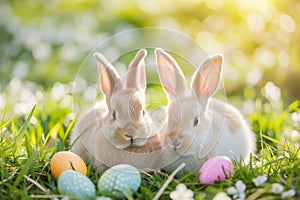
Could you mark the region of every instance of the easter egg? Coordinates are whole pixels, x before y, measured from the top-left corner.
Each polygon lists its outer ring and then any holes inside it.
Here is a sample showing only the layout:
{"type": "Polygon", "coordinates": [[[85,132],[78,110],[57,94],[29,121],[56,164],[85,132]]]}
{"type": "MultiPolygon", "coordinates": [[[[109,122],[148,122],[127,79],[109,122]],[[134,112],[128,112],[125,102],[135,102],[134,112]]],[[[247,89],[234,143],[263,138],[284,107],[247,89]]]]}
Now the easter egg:
{"type": "Polygon", "coordinates": [[[53,156],[50,162],[50,166],[51,172],[52,173],[54,177],[58,178],[63,171],[68,170],[75,170],[83,174],[84,175],[86,175],[87,171],[87,169],[86,165],[82,159],[81,157],[74,153],[66,151],[60,151],[53,156]]]}
{"type": "Polygon", "coordinates": [[[212,184],[216,181],[223,181],[230,176],[233,170],[233,166],[232,162],[228,157],[224,156],[215,156],[217,157],[213,157],[206,161],[201,168],[199,174],[199,180],[201,183],[208,184],[212,184]]]}
{"type": "Polygon", "coordinates": [[[130,165],[125,164],[121,164],[113,167],[107,170],[100,178],[98,184],[98,190],[104,194],[111,196],[118,197],[116,198],[121,198],[128,195],[131,195],[137,191],[140,185],[141,181],[141,176],[139,171],[134,167],[130,165]]]}
{"type": "Polygon", "coordinates": [[[71,199],[91,199],[95,198],[96,194],[96,191],[94,186],[90,179],[88,178],[84,175],[76,171],[71,170],[67,170],[63,172],[62,172],[58,179],[58,189],[60,194],[70,196],[71,199]]]}

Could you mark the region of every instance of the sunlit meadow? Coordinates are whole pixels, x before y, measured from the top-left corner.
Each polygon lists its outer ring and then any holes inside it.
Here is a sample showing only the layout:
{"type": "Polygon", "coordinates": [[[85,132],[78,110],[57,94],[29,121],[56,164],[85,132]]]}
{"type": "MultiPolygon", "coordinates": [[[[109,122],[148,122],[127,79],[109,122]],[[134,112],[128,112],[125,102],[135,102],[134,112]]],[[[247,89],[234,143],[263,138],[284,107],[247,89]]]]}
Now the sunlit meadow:
{"type": "MultiPolygon", "coordinates": [[[[108,59],[113,60],[118,71],[123,74],[131,58],[123,55],[127,52],[150,41],[165,45],[157,35],[143,35],[141,31],[129,31],[151,27],[158,27],[185,35],[189,39],[181,40],[170,37],[168,46],[175,52],[182,54],[193,65],[200,64],[204,57],[194,50],[198,47],[209,55],[216,53],[223,53],[225,60],[223,76],[224,85],[217,94],[217,98],[224,98],[240,110],[256,135],[257,143],[257,153],[252,156],[250,165],[245,166],[242,161],[234,161],[235,171],[228,180],[208,186],[199,183],[198,178],[187,172],[182,178],[174,178],[162,194],[161,199],[178,199],[182,198],[207,199],[300,199],[300,106],[299,102],[300,96],[300,57],[299,53],[300,33],[300,2],[296,0],[282,1],[236,1],[217,0],[159,1],[128,0],[76,1],[39,1],[35,0],[13,1],[3,0],[0,4],[0,199],[60,198],[56,180],[50,173],[49,161],[55,152],[69,149],[68,136],[77,118],[96,101],[102,99],[95,63],[88,59],[92,52],[107,41],[109,45],[101,47],[102,52],[108,59]],[[127,31],[126,37],[113,37],[127,31]]],[[[158,124],[165,118],[161,106],[167,105],[167,99],[160,86],[152,83],[158,80],[156,71],[150,66],[147,70],[147,80],[150,80],[146,93],[147,99],[147,108],[158,124]]],[[[163,171],[145,175],[137,193],[127,199],[152,199],[171,175],[163,171]]],[[[96,186],[100,175],[91,171],[89,165],[88,176],[96,186]]],[[[183,72],[190,78],[192,71],[182,60],[183,72]]],[[[145,62],[153,62],[153,52],[145,62]]],[[[104,195],[98,192],[97,197],[104,195]]]]}

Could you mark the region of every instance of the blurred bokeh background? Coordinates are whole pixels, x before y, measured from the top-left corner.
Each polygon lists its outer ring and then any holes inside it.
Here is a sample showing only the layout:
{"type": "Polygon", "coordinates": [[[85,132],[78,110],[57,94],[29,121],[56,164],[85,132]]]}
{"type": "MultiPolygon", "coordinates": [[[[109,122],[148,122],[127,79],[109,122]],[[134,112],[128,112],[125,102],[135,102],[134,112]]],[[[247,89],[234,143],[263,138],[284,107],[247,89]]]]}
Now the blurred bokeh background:
{"type": "MultiPolygon", "coordinates": [[[[76,93],[85,98],[85,102],[92,102],[95,91],[95,80],[87,76],[81,77],[78,72],[84,60],[95,48],[100,43],[121,32],[137,28],[152,27],[161,27],[181,33],[189,37],[209,54],[221,52],[225,56],[224,77],[226,95],[249,115],[255,108],[255,98],[270,102],[273,108],[280,106],[282,99],[286,105],[300,98],[300,1],[296,0],[283,1],[279,0],[251,0],[247,1],[233,0],[131,0],[56,0],[52,1],[38,0],[1,0],[0,5],[0,108],[13,107],[13,111],[18,114],[28,113],[32,106],[46,97],[44,91],[49,91],[48,95],[53,99],[59,101],[62,107],[68,107],[72,100],[72,94],[76,93]],[[76,91],[72,91],[75,78],[78,85],[76,91]]],[[[136,35],[131,34],[129,38],[118,41],[107,47],[105,54],[117,55],[124,47],[134,44],[136,35]]],[[[189,45],[180,40],[175,40],[176,45],[181,47],[181,52],[191,52],[189,45]]],[[[151,35],[142,35],[144,41],[156,39],[151,35]]],[[[95,77],[95,73],[91,73],[91,77],[95,77]]]]}

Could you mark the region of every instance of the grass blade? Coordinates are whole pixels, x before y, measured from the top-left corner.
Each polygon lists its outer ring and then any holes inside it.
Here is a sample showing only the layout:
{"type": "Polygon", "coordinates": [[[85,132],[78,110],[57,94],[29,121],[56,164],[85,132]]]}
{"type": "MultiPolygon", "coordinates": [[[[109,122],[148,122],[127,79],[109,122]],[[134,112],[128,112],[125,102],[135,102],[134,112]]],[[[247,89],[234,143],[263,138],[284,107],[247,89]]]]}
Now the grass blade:
{"type": "Polygon", "coordinates": [[[270,140],[270,141],[279,145],[283,147],[285,146],[283,143],[273,138],[266,135],[262,135],[263,138],[270,140]]]}
{"type": "Polygon", "coordinates": [[[30,138],[26,133],[25,135],[25,143],[28,156],[29,157],[33,156],[32,155],[32,147],[30,142],[30,138]]]}
{"type": "Polygon", "coordinates": [[[22,138],[24,138],[25,131],[27,130],[29,124],[34,112],[36,108],[36,104],[32,109],[25,121],[23,125],[19,131],[18,131],[16,139],[16,143],[18,144],[22,138]]]}
{"type": "Polygon", "coordinates": [[[5,122],[1,121],[0,130],[1,130],[9,124],[14,118],[15,117],[12,117],[10,118],[6,121],[5,122]]]}
{"type": "Polygon", "coordinates": [[[25,175],[26,175],[28,171],[30,166],[32,165],[34,157],[33,159],[33,157],[29,157],[25,164],[21,169],[21,170],[16,178],[12,187],[10,188],[9,192],[11,195],[13,191],[14,192],[16,188],[22,180],[22,179],[24,176],[25,175]]]}
{"type": "Polygon", "coordinates": [[[73,119],[70,123],[67,130],[66,131],[64,137],[62,139],[62,144],[65,145],[65,141],[66,141],[74,125],[76,121],[77,117],[73,119]]]}

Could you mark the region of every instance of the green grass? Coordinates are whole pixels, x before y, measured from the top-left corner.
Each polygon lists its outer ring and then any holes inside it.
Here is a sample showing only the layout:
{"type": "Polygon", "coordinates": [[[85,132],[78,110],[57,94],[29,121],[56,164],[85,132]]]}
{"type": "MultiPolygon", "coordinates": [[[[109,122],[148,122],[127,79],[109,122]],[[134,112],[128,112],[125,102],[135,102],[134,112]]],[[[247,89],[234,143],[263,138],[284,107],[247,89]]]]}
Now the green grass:
{"type": "MultiPolygon", "coordinates": [[[[14,107],[9,103],[5,110],[1,110],[0,123],[0,199],[26,199],[48,197],[53,197],[59,195],[57,184],[57,180],[51,175],[49,163],[52,156],[55,152],[63,150],[69,150],[67,139],[76,119],[75,114],[71,115],[72,111],[70,107],[62,106],[64,99],[54,100],[49,96],[50,91],[44,91],[44,97],[48,97],[38,102],[27,115],[14,115],[10,110],[14,107]]],[[[284,190],[293,189],[300,192],[300,152],[299,145],[300,139],[299,132],[293,136],[291,135],[292,131],[300,131],[300,129],[290,118],[291,112],[299,112],[299,102],[295,102],[284,109],[283,103],[278,109],[271,109],[268,102],[264,103],[257,101],[256,103],[257,111],[250,114],[249,118],[257,137],[258,150],[257,154],[252,156],[252,161],[248,166],[244,166],[241,161],[234,161],[235,170],[231,178],[223,182],[208,186],[199,183],[198,178],[187,172],[183,177],[173,179],[161,196],[161,199],[169,199],[169,195],[175,188],[177,184],[183,183],[194,192],[195,199],[212,199],[217,193],[225,191],[239,180],[241,180],[246,184],[247,188],[245,192],[247,197],[254,199],[280,199],[280,195],[271,193],[271,188],[273,183],[279,183],[284,186],[284,190]],[[252,179],[263,174],[269,175],[266,183],[261,186],[257,187],[253,184],[252,179]]],[[[150,175],[144,175],[141,186],[136,194],[128,199],[152,199],[166,181],[170,175],[162,171],[154,173],[150,175]]],[[[89,165],[88,176],[96,186],[98,180],[100,175],[91,171],[89,165]]],[[[290,199],[300,199],[300,193],[298,192],[290,199]]],[[[98,191],[97,195],[102,196],[98,191]]]]}

